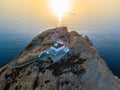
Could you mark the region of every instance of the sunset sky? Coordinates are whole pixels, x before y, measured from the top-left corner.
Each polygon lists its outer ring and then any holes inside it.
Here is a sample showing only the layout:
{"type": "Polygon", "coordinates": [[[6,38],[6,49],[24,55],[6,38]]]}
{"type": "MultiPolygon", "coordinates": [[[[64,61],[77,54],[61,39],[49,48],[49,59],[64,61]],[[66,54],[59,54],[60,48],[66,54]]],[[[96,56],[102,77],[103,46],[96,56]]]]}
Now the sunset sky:
{"type": "MultiPolygon", "coordinates": [[[[40,22],[43,24],[48,23],[57,23],[57,17],[50,8],[49,4],[50,2],[50,0],[0,0],[0,23],[2,23],[18,22],[22,23],[29,22],[41,23],[40,22]]],[[[78,22],[80,20],[99,21],[108,21],[113,19],[115,21],[120,21],[120,0],[72,0],[72,3],[71,8],[67,14],[65,15],[63,21],[67,20],[67,19],[71,21],[72,22],[78,22]]]]}

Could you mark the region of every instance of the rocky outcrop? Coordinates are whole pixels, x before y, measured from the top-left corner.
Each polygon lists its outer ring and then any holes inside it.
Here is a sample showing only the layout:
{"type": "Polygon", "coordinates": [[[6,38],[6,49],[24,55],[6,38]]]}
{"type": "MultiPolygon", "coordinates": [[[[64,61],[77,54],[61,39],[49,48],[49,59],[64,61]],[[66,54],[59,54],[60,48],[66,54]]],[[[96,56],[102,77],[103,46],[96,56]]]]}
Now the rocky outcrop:
{"type": "Polygon", "coordinates": [[[56,27],[58,28],[51,29],[44,32],[39,35],[32,40],[26,47],[22,53],[11,62],[0,69],[0,90],[120,90],[120,80],[116,77],[114,76],[105,63],[101,58],[94,47],[93,47],[92,43],[88,38],[87,36],[83,36],[74,31],[68,32],[68,31],[67,27],[56,27]],[[48,48],[52,45],[55,40],[60,40],[65,43],[65,45],[69,47],[70,48],[70,52],[60,60],[59,61],[54,63],[50,58],[46,58],[45,60],[39,60],[29,64],[22,67],[16,68],[12,67],[17,63],[20,63],[24,61],[26,61],[37,56],[40,52],[48,48]]]}

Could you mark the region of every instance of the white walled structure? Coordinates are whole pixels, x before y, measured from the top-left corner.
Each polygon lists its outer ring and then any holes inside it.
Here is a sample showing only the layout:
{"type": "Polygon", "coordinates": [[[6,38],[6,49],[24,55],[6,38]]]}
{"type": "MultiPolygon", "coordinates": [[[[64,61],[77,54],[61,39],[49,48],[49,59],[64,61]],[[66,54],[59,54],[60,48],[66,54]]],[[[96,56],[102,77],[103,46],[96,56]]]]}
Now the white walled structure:
{"type": "Polygon", "coordinates": [[[55,41],[53,46],[52,46],[47,50],[40,53],[38,57],[45,57],[43,56],[48,57],[49,57],[55,62],[61,58],[69,52],[71,50],[69,48],[65,46],[63,42],[59,41],[55,41]]]}

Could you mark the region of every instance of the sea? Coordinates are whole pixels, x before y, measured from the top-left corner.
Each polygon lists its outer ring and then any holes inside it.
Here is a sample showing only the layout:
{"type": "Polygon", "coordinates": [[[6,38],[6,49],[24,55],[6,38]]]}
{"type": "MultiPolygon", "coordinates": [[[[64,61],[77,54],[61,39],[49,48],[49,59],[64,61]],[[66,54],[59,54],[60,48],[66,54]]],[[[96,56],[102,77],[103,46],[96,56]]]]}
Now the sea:
{"type": "MultiPolygon", "coordinates": [[[[93,43],[95,47],[99,53],[100,55],[105,61],[110,69],[113,73],[115,75],[119,77],[120,77],[120,23],[102,24],[99,25],[86,23],[77,23],[72,27],[71,25],[67,25],[70,31],[73,30],[74,30],[83,35],[87,35],[93,43]]],[[[50,28],[56,27],[57,26],[47,25],[42,25],[40,24],[36,26],[34,25],[15,24],[13,25],[2,25],[1,23],[0,28],[0,67],[1,67],[8,63],[16,57],[25,47],[35,36],[46,30],[50,28]]]]}

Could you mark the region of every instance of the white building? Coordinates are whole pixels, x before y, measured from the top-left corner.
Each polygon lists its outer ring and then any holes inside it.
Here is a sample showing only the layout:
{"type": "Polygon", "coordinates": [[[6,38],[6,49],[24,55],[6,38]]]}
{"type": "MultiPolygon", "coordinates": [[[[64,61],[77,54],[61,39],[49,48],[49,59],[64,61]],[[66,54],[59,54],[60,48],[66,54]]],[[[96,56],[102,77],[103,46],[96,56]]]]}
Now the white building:
{"type": "Polygon", "coordinates": [[[50,52],[51,54],[56,55],[62,52],[66,52],[65,53],[69,52],[69,48],[65,46],[63,42],[59,41],[56,41],[52,47],[51,45],[50,52]]]}
{"type": "Polygon", "coordinates": [[[68,53],[70,49],[64,45],[64,43],[60,41],[57,41],[53,43],[55,44],[48,49],[48,50],[42,52],[37,56],[40,58],[49,57],[55,62],[61,58],[68,53]]]}

